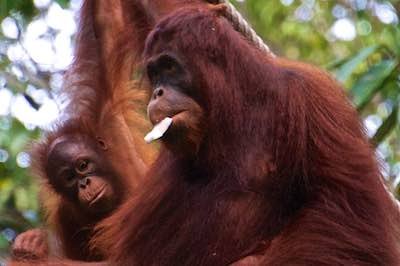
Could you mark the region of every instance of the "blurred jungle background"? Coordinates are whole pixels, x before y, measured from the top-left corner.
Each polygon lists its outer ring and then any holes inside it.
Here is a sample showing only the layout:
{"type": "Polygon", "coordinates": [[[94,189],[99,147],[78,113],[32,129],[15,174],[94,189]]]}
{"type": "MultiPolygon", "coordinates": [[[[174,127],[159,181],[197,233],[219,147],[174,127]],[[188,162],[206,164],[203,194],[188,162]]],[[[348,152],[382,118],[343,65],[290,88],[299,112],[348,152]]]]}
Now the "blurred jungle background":
{"type": "MultiPolygon", "coordinates": [[[[382,172],[387,181],[389,187],[399,198],[400,168],[400,119],[399,115],[400,93],[400,28],[399,24],[400,0],[383,1],[372,0],[238,0],[233,2],[251,23],[257,31],[277,54],[290,58],[311,62],[328,70],[343,84],[349,96],[360,113],[371,141],[377,147],[376,154],[382,161],[382,172]]],[[[26,146],[33,140],[39,138],[43,130],[50,128],[62,108],[62,102],[58,94],[61,86],[63,73],[71,62],[76,24],[76,13],[81,4],[81,0],[0,0],[0,258],[6,256],[10,241],[20,232],[32,227],[40,226],[42,220],[35,181],[29,173],[30,160],[26,146]]]]}

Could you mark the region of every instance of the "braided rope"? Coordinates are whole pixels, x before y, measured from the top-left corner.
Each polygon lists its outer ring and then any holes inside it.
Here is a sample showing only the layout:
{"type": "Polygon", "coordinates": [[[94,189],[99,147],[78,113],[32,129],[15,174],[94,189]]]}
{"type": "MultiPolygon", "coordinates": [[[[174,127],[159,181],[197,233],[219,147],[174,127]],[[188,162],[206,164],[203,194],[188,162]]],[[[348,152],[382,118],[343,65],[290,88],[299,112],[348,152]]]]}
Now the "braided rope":
{"type": "Polygon", "coordinates": [[[214,3],[221,4],[225,4],[227,8],[226,13],[226,18],[232,23],[234,28],[239,32],[241,33],[248,39],[257,47],[261,50],[273,56],[275,56],[268,46],[265,43],[261,38],[252,28],[249,24],[243,17],[239,11],[227,0],[216,0],[218,1],[213,1],[214,3]]]}

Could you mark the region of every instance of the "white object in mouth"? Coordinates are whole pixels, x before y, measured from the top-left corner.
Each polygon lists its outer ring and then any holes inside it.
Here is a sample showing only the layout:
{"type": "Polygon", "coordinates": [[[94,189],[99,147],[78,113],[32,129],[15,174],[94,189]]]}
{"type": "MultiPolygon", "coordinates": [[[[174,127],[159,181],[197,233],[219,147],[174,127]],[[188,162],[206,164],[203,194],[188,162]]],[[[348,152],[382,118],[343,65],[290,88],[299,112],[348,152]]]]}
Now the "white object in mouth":
{"type": "Polygon", "coordinates": [[[172,118],[168,117],[167,117],[162,120],[162,121],[155,125],[151,131],[145,136],[144,140],[148,143],[149,143],[162,137],[169,128],[172,123],[172,118]]]}

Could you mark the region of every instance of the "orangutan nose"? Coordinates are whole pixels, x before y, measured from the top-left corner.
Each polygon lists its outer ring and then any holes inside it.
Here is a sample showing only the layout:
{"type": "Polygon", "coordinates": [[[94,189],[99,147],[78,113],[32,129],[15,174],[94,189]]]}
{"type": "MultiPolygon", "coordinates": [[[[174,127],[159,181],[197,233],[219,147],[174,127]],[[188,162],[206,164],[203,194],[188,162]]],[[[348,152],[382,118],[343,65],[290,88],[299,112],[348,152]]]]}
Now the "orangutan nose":
{"type": "Polygon", "coordinates": [[[162,96],[164,93],[163,88],[159,87],[157,87],[153,92],[152,98],[155,99],[162,96]]]}
{"type": "Polygon", "coordinates": [[[88,186],[90,185],[90,178],[86,177],[84,178],[79,180],[79,187],[83,189],[84,189],[88,186]]]}

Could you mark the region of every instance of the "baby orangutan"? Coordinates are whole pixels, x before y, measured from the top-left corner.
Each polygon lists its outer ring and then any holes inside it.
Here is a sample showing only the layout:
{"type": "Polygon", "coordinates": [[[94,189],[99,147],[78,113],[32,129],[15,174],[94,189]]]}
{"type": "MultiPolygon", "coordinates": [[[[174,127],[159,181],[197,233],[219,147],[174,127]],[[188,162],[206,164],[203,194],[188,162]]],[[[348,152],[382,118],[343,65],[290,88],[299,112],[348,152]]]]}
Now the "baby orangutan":
{"type": "Polygon", "coordinates": [[[17,237],[13,246],[14,257],[25,260],[40,259],[50,254],[76,260],[91,261],[97,261],[105,258],[97,251],[89,248],[89,243],[93,227],[103,219],[108,216],[132,193],[145,170],[145,163],[139,158],[135,158],[136,153],[114,153],[119,145],[116,141],[106,141],[98,137],[79,120],[69,120],[55,132],[47,137],[45,141],[37,145],[34,149],[34,153],[36,160],[36,168],[40,176],[46,183],[41,185],[46,199],[42,200],[48,213],[48,221],[51,228],[55,233],[55,239],[51,240],[53,249],[49,251],[48,241],[49,243],[47,230],[35,229],[26,232],[17,237]],[[130,165],[124,168],[114,161],[126,162],[130,165]]]}

